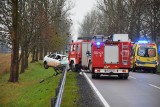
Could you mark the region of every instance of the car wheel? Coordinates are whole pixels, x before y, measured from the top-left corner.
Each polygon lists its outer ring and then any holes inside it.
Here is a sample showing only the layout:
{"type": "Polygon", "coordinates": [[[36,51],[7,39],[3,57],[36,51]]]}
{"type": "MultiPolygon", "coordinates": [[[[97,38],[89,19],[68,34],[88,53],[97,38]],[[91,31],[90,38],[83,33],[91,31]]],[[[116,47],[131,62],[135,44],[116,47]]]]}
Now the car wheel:
{"type": "Polygon", "coordinates": [[[96,77],[99,78],[100,78],[100,74],[97,74],[96,77]]]}
{"type": "Polygon", "coordinates": [[[136,72],[136,68],[132,68],[134,69],[131,71],[136,72]]]}
{"type": "Polygon", "coordinates": [[[153,69],[153,74],[156,74],[157,73],[157,69],[153,69]]]}
{"type": "Polygon", "coordinates": [[[48,67],[47,62],[44,62],[44,68],[47,69],[49,68],[49,65],[48,67]]]}
{"type": "Polygon", "coordinates": [[[123,76],[124,79],[128,79],[128,76],[123,76]]]}
{"type": "Polygon", "coordinates": [[[119,75],[117,76],[121,79],[126,79],[124,80],[128,79],[128,75],[119,75]]]}

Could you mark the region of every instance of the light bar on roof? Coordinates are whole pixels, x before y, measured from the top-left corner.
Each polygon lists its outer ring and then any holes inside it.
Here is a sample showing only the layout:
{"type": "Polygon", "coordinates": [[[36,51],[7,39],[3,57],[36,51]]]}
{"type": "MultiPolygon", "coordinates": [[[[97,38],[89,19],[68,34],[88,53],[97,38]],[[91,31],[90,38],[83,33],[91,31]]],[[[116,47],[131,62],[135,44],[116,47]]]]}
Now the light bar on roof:
{"type": "Polygon", "coordinates": [[[148,41],[143,40],[139,40],[138,43],[148,43],[148,41]]]}

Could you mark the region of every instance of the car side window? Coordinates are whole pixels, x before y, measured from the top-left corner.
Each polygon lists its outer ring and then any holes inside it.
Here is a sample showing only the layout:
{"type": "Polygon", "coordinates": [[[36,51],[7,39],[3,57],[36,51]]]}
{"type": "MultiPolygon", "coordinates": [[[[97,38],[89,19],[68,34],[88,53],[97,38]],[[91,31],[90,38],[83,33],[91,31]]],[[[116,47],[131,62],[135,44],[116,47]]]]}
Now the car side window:
{"type": "Polygon", "coordinates": [[[53,54],[49,57],[51,58],[55,58],[55,54],[53,54]]]}
{"type": "Polygon", "coordinates": [[[56,59],[58,60],[62,60],[61,59],[60,55],[57,55],[56,59]]]}

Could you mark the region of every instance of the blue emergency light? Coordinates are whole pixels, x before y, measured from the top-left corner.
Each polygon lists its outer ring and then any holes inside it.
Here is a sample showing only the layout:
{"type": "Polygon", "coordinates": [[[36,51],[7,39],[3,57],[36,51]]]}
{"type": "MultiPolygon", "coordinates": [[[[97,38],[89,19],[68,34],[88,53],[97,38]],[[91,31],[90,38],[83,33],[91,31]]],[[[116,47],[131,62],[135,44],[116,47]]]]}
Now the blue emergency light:
{"type": "Polygon", "coordinates": [[[158,54],[160,54],[160,44],[158,47],[158,54]]]}
{"type": "Polygon", "coordinates": [[[148,41],[143,40],[139,40],[138,43],[148,43],[148,41]]]}
{"type": "Polygon", "coordinates": [[[99,46],[100,44],[100,42],[97,42],[96,45],[99,46]]]}
{"type": "Polygon", "coordinates": [[[100,42],[96,42],[96,46],[99,50],[101,43],[100,42]]]}

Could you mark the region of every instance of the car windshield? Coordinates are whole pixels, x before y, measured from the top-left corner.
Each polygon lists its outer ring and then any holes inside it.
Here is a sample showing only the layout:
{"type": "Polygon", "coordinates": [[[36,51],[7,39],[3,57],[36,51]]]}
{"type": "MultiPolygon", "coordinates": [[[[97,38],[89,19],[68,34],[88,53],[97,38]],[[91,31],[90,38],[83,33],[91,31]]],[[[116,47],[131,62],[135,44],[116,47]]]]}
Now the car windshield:
{"type": "Polygon", "coordinates": [[[142,46],[138,48],[138,56],[145,57],[155,57],[156,56],[156,52],[155,48],[142,46]]]}

